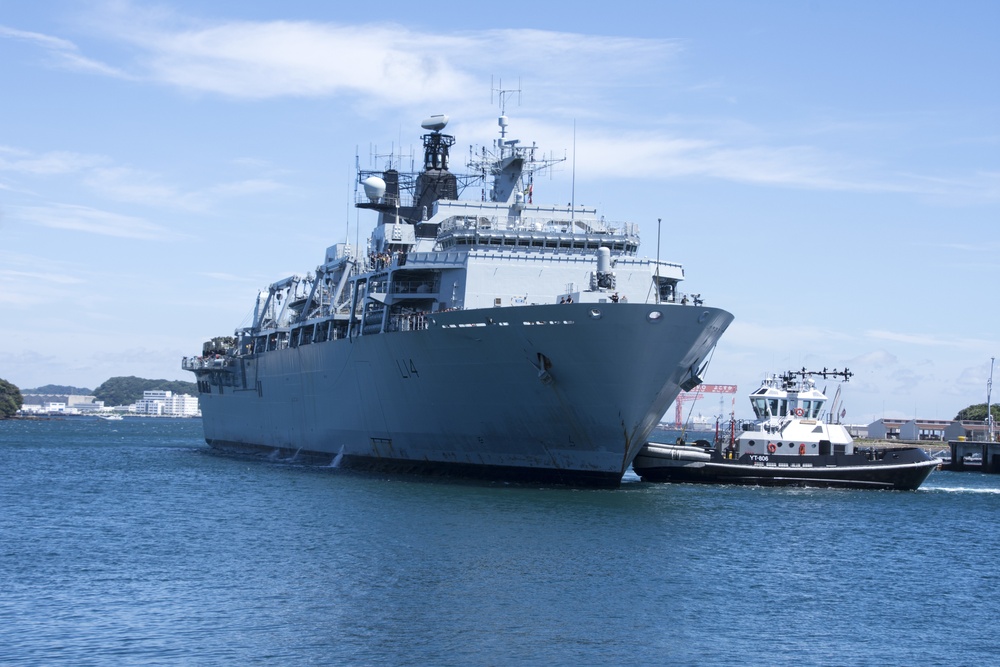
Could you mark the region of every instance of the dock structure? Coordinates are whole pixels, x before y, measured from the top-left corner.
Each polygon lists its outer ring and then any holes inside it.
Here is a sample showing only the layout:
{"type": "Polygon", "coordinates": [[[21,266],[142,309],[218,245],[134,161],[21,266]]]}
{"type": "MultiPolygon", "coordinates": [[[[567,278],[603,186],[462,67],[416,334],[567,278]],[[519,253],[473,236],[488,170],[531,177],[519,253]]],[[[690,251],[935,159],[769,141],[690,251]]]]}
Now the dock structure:
{"type": "Polygon", "coordinates": [[[950,440],[949,444],[951,455],[951,462],[944,469],[956,471],[976,471],[996,474],[1000,474],[1000,442],[973,441],[963,440],[950,440]]]}

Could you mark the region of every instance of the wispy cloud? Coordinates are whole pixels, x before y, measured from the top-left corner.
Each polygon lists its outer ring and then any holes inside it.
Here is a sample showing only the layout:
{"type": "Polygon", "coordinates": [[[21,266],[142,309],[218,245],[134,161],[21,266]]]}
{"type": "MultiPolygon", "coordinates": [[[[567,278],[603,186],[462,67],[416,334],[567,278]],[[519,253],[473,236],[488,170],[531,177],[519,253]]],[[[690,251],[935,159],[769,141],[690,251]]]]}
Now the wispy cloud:
{"type": "Polygon", "coordinates": [[[0,270],[0,279],[5,280],[16,280],[30,282],[49,282],[59,284],[78,284],[83,282],[80,278],[59,273],[49,273],[11,270],[0,270]]]}
{"type": "Polygon", "coordinates": [[[8,171],[18,173],[37,175],[51,175],[73,173],[91,169],[110,162],[106,156],[84,154],[66,151],[55,151],[40,153],[35,153],[19,148],[8,146],[0,146],[0,171],[8,171]]]}
{"type": "Polygon", "coordinates": [[[585,77],[592,85],[653,86],[651,78],[636,75],[637,70],[647,73],[674,59],[681,49],[681,41],[577,34],[537,30],[493,30],[456,33],[415,31],[389,22],[358,25],[301,21],[197,21],[171,16],[151,16],[121,2],[101,19],[101,29],[121,41],[127,42],[143,53],[135,64],[147,79],[193,91],[256,99],[283,96],[316,96],[359,95],[370,101],[393,105],[464,99],[470,89],[482,88],[484,71],[528,71],[548,89],[571,91],[564,83],[585,77]]]}
{"type": "Polygon", "coordinates": [[[925,346],[939,346],[951,344],[951,342],[935,336],[876,330],[868,330],[865,335],[870,338],[894,342],[925,346]]]}
{"type": "MultiPolygon", "coordinates": [[[[110,157],[64,151],[37,153],[10,146],[0,146],[0,171],[43,179],[67,175],[75,177],[84,187],[104,198],[114,201],[136,203],[152,207],[198,211],[210,209],[217,201],[228,198],[261,195],[287,189],[286,185],[271,178],[251,178],[208,185],[194,189],[185,189],[165,180],[160,174],[128,166],[116,165],[110,157]]],[[[13,190],[12,186],[0,184],[0,189],[13,190]]],[[[244,166],[254,167],[250,162],[244,166]]]]}
{"type": "MultiPolygon", "coordinates": [[[[65,39],[11,28],[0,28],[0,36],[28,41],[57,56],[59,64],[114,76],[124,76],[185,91],[243,100],[257,100],[281,97],[338,97],[358,106],[427,107],[429,103],[456,111],[468,104],[469,90],[485,89],[484,81],[496,72],[530,72],[529,98],[543,98],[549,116],[535,126],[552,132],[533,136],[573,143],[567,131],[572,119],[590,119],[590,131],[581,133],[577,153],[581,170],[596,178],[633,172],[638,163],[647,179],[703,178],[767,186],[878,193],[900,193],[959,203],[1000,200],[1000,175],[991,171],[953,175],[908,173],[871,160],[856,158],[837,150],[836,136],[873,133],[872,119],[816,118],[810,129],[797,122],[792,143],[775,138],[775,133],[739,119],[681,119],[683,127],[668,132],[658,101],[664,100],[664,90],[691,91],[699,86],[677,74],[689,48],[686,40],[618,37],[523,29],[452,32],[422,32],[388,22],[351,25],[329,22],[198,19],[158,7],[142,7],[123,0],[98,6],[86,19],[92,32],[128,46],[129,60],[120,66],[105,65],[82,55],[76,44],[65,39]],[[619,108],[635,95],[620,95],[617,91],[648,87],[650,103],[638,108],[619,108]],[[641,131],[627,134],[605,120],[626,113],[641,131]]],[[[172,196],[164,186],[150,181],[126,183],[121,172],[95,175],[90,182],[128,199],[164,196],[176,204],[199,206],[198,196],[172,196]]],[[[243,187],[265,189],[276,184],[248,182],[243,187]]],[[[53,168],[58,168],[60,155],[52,154],[53,168]]],[[[877,119],[886,128],[892,119],[877,119]]]]}
{"type": "Polygon", "coordinates": [[[577,165],[581,173],[593,178],[603,178],[633,171],[635,163],[644,165],[643,174],[652,179],[694,177],[703,177],[762,185],[776,185],[831,190],[874,191],[906,191],[905,185],[889,183],[877,183],[857,177],[857,165],[847,158],[835,156],[810,146],[770,146],[762,145],[738,146],[718,140],[688,138],[655,132],[635,133],[612,133],[599,127],[598,134],[584,134],[577,139],[577,165]]]}
{"type": "Polygon", "coordinates": [[[51,205],[53,206],[25,207],[14,209],[14,214],[20,219],[49,228],[73,231],[108,236],[141,240],[173,240],[179,238],[178,234],[140,218],[113,213],[83,206],[71,205],[51,205]]]}
{"type": "Polygon", "coordinates": [[[141,64],[147,78],[184,89],[242,98],[266,98],[280,96],[325,96],[351,92],[386,101],[396,98],[423,99],[442,91],[465,89],[474,83],[466,72],[452,63],[452,53],[471,50],[474,39],[417,34],[395,26],[354,26],[282,21],[264,23],[241,21],[176,30],[147,24],[142,30],[121,29],[116,36],[145,51],[141,64]]]}
{"type": "Polygon", "coordinates": [[[132,78],[123,71],[96,60],[83,56],[75,43],[56,37],[29,31],[20,30],[0,25],[0,38],[16,39],[31,43],[43,49],[57,66],[65,68],[119,78],[132,78]]]}
{"type": "Polygon", "coordinates": [[[91,170],[82,181],[90,188],[114,200],[157,205],[166,205],[186,207],[184,202],[188,197],[174,186],[163,183],[157,175],[126,167],[107,167],[91,170]]]}
{"type": "Polygon", "coordinates": [[[951,335],[946,336],[879,330],[867,330],[864,335],[872,339],[897,343],[927,347],[946,347],[973,350],[982,350],[985,354],[995,347],[995,341],[991,340],[971,338],[951,335]]]}
{"type": "Polygon", "coordinates": [[[730,327],[727,333],[727,340],[757,348],[770,348],[775,347],[787,349],[786,341],[811,341],[842,342],[854,339],[853,335],[833,329],[808,325],[775,325],[761,324],[753,321],[737,319],[730,327]]]}
{"type": "Polygon", "coordinates": [[[255,281],[244,276],[238,276],[233,274],[220,272],[205,272],[200,275],[216,280],[228,282],[250,283],[255,281]]]}
{"type": "Polygon", "coordinates": [[[30,307],[42,304],[64,301],[76,286],[85,284],[87,280],[79,274],[80,267],[41,256],[11,252],[0,251],[0,278],[0,304],[15,307],[30,307]]]}
{"type": "Polygon", "coordinates": [[[237,197],[251,195],[264,194],[286,189],[286,185],[270,179],[248,179],[242,181],[232,182],[215,185],[210,187],[207,191],[212,194],[224,197],[237,197]]]}

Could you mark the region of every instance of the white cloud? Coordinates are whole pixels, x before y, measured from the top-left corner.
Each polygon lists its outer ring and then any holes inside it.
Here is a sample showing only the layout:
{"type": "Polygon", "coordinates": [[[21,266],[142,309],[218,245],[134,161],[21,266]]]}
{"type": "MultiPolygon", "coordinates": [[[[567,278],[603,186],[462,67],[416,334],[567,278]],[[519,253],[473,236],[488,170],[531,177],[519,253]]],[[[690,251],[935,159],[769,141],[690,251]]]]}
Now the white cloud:
{"type": "Polygon", "coordinates": [[[147,50],[144,60],[147,76],[154,80],[187,89],[246,98],[265,98],[279,96],[326,96],[350,91],[381,100],[425,98],[443,91],[464,90],[473,83],[466,73],[451,63],[452,53],[471,50],[465,38],[440,36],[432,38],[390,26],[354,26],[278,21],[269,23],[237,22],[174,32],[159,30],[143,33],[124,32],[120,36],[147,50]]]}
{"type": "Polygon", "coordinates": [[[130,78],[125,72],[80,54],[78,48],[73,42],[59,38],[34,32],[20,30],[0,25],[0,37],[25,41],[32,43],[44,49],[58,66],[70,69],[120,78],[130,78]]]}
{"type": "Polygon", "coordinates": [[[870,330],[865,333],[867,337],[876,339],[902,343],[926,346],[937,346],[949,344],[952,341],[947,341],[935,336],[876,330],[870,330]]]}
{"type": "Polygon", "coordinates": [[[140,218],[113,213],[83,206],[71,205],[34,206],[15,208],[15,215],[19,218],[48,228],[74,231],[123,238],[143,240],[170,240],[178,238],[177,234],[140,218]]]}
{"type": "MultiPolygon", "coordinates": [[[[469,102],[469,90],[486,90],[484,80],[496,71],[530,72],[526,98],[544,101],[550,133],[535,137],[561,138],[564,148],[572,144],[569,119],[588,119],[592,130],[580,134],[577,153],[581,170],[596,178],[633,172],[640,163],[644,177],[661,180],[682,177],[708,178],[770,186],[880,193],[904,193],[962,202],[1000,199],[1000,177],[993,171],[957,175],[894,173],[882,165],[840,154],[830,149],[830,135],[873,132],[871,122],[825,116],[814,121],[812,131],[799,125],[797,135],[824,138],[827,148],[807,144],[777,145],[772,133],[742,121],[665,118],[658,105],[668,90],[692,90],[691,81],[674,80],[672,69],[686,50],[686,40],[615,37],[526,29],[423,33],[388,23],[355,25],[304,21],[195,20],[160,9],[119,2],[104,5],[89,16],[91,29],[129,47],[132,58],[125,66],[132,77],[189,91],[252,100],[289,96],[343,97],[358,105],[409,107],[431,103],[453,109],[469,102]],[[649,103],[639,108],[618,108],[636,97],[621,90],[650,89],[649,103]],[[615,119],[626,113],[642,131],[629,134],[611,128],[615,119]],[[689,127],[674,133],[665,132],[663,123],[681,121],[689,127]]],[[[120,77],[124,70],[84,58],[75,43],[56,37],[3,27],[0,35],[28,41],[60,56],[63,63],[120,77]]],[[[127,184],[106,174],[90,181],[132,202],[143,196],[197,208],[199,197],[172,196],[167,187],[151,182],[127,184]]],[[[518,85],[507,79],[505,87],[518,85]]]]}
{"type": "Polygon", "coordinates": [[[0,252],[0,280],[0,304],[15,307],[25,307],[48,303],[56,303],[66,299],[75,286],[85,284],[87,280],[79,276],[79,268],[62,262],[56,262],[44,257],[16,253],[0,252]]]}
{"type": "Polygon", "coordinates": [[[211,187],[206,190],[213,194],[226,197],[243,196],[269,193],[286,189],[285,185],[269,179],[248,179],[242,181],[219,184],[211,187]]]}
{"type": "Polygon", "coordinates": [[[84,179],[84,184],[96,191],[115,200],[135,202],[154,205],[169,205],[190,208],[190,204],[184,205],[190,198],[185,196],[174,187],[160,182],[159,176],[146,172],[126,167],[108,167],[91,170],[84,179]]]}
{"type": "Polygon", "coordinates": [[[233,274],[220,272],[204,272],[200,275],[216,280],[230,282],[252,282],[244,276],[238,276],[233,274]]]}
{"type": "Polygon", "coordinates": [[[99,155],[92,155],[76,153],[68,151],[54,151],[36,154],[26,150],[8,146],[0,146],[0,170],[33,175],[50,175],[74,173],[90,169],[109,162],[109,158],[99,155]]]}
{"type": "Polygon", "coordinates": [[[49,273],[22,271],[0,269],[0,280],[15,280],[25,282],[50,282],[60,284],[76,284],[84,282],[81,279],[71,276],[58,273],[49,273]]]}
{"type": "Polygon", "coordinates": [[[457,33],[422,33],[389,23],[354,25],[300,21],[239,21],[195,22],[161,14],[156,17],[122,3],[101,18],[99,29],[139,49],[142,54],[133,65],[145,78],[188,90],[255,99],[283,96],[329,96],[351,93],[382,104],[400,105],[467,98],[469,89],[484,89],[483,74],[499,71],[527,71],[546,91],[561,91],[571,99],[585,92],[567,82],[586,79],[590,85],[639,86],[662,85],[647,75],[673,60],[681,49],[681,41],[573,34],[538,30],[493,30],[457,33]]]}
{"type": "Polygon", "coordinates": [[[896,356],[884,350],[876,350],[871,352],[865,353],[850,360],[850,364],[855,367],[870,369],[878,369],[895,367],[899,362],[896,356]]]}
{"type": "MultiPolygon", "coordinates": [[[[205,186],[199,189],[186,191],[175,185],[165,182],[159,174],[126,166],[116,166],[107,156],[82,154],[66,151],[54,151],[38,153],[10,146],[0,146],[0,170],[27,176],[45,178],[68,175],[78,178],[79,182],[93,192],[113,201],[138,203],[145,206],[200,211],[208,210],[218,199],[265,194],[287,189],[287,186],[271,178],[251,178],[205,186]]],[[[0,184],[0,189],[15,190],[11,186],[0,184]]],[[[245,166],[255,166],[249,162],[245,166]]]]}
{"type": "Polygon", "coordinates": [[[814,341],[841,342],[853,339],[852,335],[839,331],[811,325],[768,325],[737,319],[730,326],[726,334],[727,343],[735,342],[749,347],[760,348],[777,347],[788,351],[787,341],[814,341]]]}
{"type": "Polygon", "coordinates": [[[935,335],[918,333],[896,332],[881,330],[870,330],[863,333],[867,338],[901,344],[922,347],[940,347],[968,353],[974,355],[990,356],[996,348],[996,341],[992,339],[965,337],[951,334],[935,335]]]}

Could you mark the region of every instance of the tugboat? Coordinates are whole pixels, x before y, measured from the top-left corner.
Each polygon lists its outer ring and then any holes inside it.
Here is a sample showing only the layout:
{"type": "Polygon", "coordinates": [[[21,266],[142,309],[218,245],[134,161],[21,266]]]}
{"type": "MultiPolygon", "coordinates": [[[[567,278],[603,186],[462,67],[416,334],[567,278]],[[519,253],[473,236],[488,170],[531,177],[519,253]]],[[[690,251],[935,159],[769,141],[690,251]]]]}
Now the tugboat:
{"type": "Polygon", "coordinates": [[[804,369],[766,377],[760,387],[749,395],[757,420],[745,425],[738,438],[733,436],[725,447],[720,440],[714,447],[702,439],[694,445],[647,443],[633,460],[633,470],[643,481],[715,483],[772,486],[828,487],[867,489],[916,490],[941,462],[918,447],[886,448],[856,448],[846,427],[822,419],[828,396],[816,389],[814,376],[848,381],[852,374],[849,370],[809,371],[804,369]]]}

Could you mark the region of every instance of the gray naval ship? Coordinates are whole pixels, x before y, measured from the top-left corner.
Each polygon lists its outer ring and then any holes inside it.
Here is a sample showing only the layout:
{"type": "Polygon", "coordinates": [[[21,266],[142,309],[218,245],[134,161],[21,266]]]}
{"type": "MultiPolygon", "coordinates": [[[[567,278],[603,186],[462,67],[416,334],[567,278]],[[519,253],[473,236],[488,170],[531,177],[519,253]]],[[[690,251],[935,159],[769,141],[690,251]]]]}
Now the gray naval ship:
{"type": "Polygon", "coordinates": [[[711,352],[734,317],[679,289],[685,271],[678,263],[638,257],[638,225],[609,223],[591,207],[534,203],[534,175],[562,160],[542,157],[536,147],[507,138],[508,121],[501,103],[500,136],[490,147],[470,151],[467,175],[448,169],[454,137],[444,133],[447,116],[432,116],[423,123],[423,170],[403,173],[394,160],[383,171],[357,169],[356,207],[377,213],[377,223],[363,251],[346,243],[330,246],[315,272],[287,277],[258,294],[252,325],[204,343],[201,356],[183,358],[182,367],[196,375],[206,441],[211,448],[369,470],[441,473],[501,480],[615,487],[679,391],[698,385],[711,352]],[[460,198],[469,189],[475,198],[460,198]]]}

